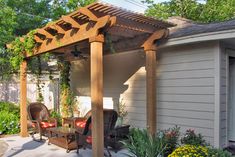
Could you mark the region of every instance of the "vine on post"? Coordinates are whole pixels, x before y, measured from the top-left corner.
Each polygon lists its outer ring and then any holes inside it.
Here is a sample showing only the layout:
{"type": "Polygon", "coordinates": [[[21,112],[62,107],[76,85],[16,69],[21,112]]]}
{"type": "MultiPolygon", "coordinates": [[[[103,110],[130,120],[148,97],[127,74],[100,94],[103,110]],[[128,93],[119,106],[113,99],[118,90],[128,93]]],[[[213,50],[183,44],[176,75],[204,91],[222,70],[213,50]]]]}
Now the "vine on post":
{"type": "MultiPolygon", "coordinates": [[[[75,107],[76,102],[75,101],[75,97],[73,93],[70,89],[70,82],[69,78],[70,74],[70,62],[59,59],[59,66],[58,64],[60,71],[60,91],[61,97],[60,95],[61,100],[60,102],[62,114],[63,117],[69,117],[73,116],[73,111],[75,107]]],[[[17,38],[12,42],[8,52],[9,52],[10,56],[10,62],[11,68],[13,73],[19,72],[19,69],[20,65],[27,54],[32,54],[34,50],[37,46],[35,41],[34,40],[34,34],[37,32],[34,30],[32,31],[31,31],[25,36],[21,38],[17,38]]],[[[46,70],[44,66],[42,69],[42,64],[47,61],[49,60],[49,58],[47,54],[46,55],[42,55],[34,57],[31,57],[29,61],[28,62],[28,71],[32,72],[32,74],[35,74],[37,81],[36,79],[38,98],[37,96],[37,101],[41,102],[43,101],[43,97],[42,92],[43,85],[41,81],[42,70],[46,70]]],[[[49,78],[52,79],[51,73],[50,69],[46,69],[49,71],[49,78]]]]}
{"type": "Polygon", "coordinates": [[[37,30],[32,30],[26,35],[22,37],[23,38],[18,37],[12,42],[8,52],[10,53],[10,61],[13,71],[16,72],[19,70],[20,65],[22,62],[26,54],[32,54],[34,49],[36,45],[36,42],[34,40],[34,35],[36,31],[37,30]]]}
{"type": "MultiPolygon", "coordinates": [[[[19,67],[26,55],[27,54],[31,54],[31,56],[33,52],[35,47],[37,47],[36,43],[34,40],[34,35],[36,32],[36,30],[32,30],[26,35],[22,37],[17,37],[10,45],[10,49],[9,47],[8,52],[10,55],[10,64],[12,71],[12,73],[15,73],[19,72],[19,67]]],[[[42,89],[44,85],[43,85],[41,80],[42,70],[46,70],[47,69],[42,69],[42,63],[48,61],[49,57],[48,56],[50,55],[46,54],[44,55],[37,56],[35,57],[31,57],[28,61],[28,72],[30,71],[31,73],[35,75],[36,79],[37,91],[37,101],[42,103],[43,99],[42,89]]]]}
{"type": "Polygon", "coordinates": [[[73,115],[73,111],[76,104],[75,97],[75,96],[71,90],[70,89],[70,78],[69,80],[70,74],[70,67],[71,65],[69,61],[60,60],[59,62],[60,76],[60,100],[61,98],[60,103],[62,115],[62,117],[72,117],[73,115]]]}

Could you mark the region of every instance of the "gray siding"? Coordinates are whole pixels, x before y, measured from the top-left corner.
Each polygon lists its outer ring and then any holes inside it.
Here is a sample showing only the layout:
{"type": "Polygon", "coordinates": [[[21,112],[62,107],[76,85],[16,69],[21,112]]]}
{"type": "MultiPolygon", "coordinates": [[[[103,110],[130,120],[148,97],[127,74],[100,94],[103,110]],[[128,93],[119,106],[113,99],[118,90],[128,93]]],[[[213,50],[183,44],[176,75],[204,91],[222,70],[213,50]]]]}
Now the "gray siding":
{"type": "MultiPolygon", "coordinates": [[[[214,51],[216,44],[214,43],[208,43],[197,45],[199,44],[185,46],[175,47],[162,50],[158,53],[158,62],[156,74],[157,74],[157,88],[158,112],[157,123],[159,129],[166,129],[175,125],[180,126],[182,131],[191,128],[203,134],[212,145],[214,141],[214,83],[215,85],[214,76],[214,51]]],[[[143,66],[126,82],[128,89],[121,95],[126,102],[128,112],[127,121],[134,126],[144,128],[146,125],[146,111],[145,106],[146,102],[145,69],[143,66]]]]}

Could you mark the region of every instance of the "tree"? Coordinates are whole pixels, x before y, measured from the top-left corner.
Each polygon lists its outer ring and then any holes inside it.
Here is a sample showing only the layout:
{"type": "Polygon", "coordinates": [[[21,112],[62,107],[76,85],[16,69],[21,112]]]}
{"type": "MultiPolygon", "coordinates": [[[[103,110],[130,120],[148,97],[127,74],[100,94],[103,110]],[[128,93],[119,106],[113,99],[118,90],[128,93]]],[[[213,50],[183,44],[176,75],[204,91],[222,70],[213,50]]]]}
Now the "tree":
{"type": "Polygon", "coordinates": [[[68,0],[67,4],[66,5],[69,10],[72,11],[78,8],[79,7],[83,7],[88,5],[96,1],[97,0],[68,0]]]}
{"type": "MultiPolygon", "coordinates": [[[[50,20],[50,9],[51,3],[50,5],[51,0],[5,0],[7,5],[7,7],[9,7],[13,10],[16,15],[16,19],[17,27],[15,27],[14,32],[15,35],[18,36],[24,35],[30,31],[30,30],[35,29],[42,26],[50,20]]],[[[11,27],[11,25],[8,26],[11,27]]]]}
{"type": "Polygon", "coordinates": [[[207,0],[206,4],[203,7],[203,11],[202,9],[201,15],[199,20],[203,22],[211,22],[222,21],[231,19],[235,17],[235,0],[207,0]]]}
{"type": "MultiPolygon", "coordinates": [[[[10,34],[14,33],[12,34],[15,36],[21,36],[26,34],[31,30],[44,26],[47,23],[58,19],[63,15],[65,15],[81,6],[85,6],[95,1],[96,0],[0,0],[1,7],[0,14],[1,19],[5,19],[0,21],[1,26],[0,24],[0,32],[2,36],[1,36],[0,40],[5,39],[7,39],[5,41],[13,40],[11,39],[13,38],[8,36],[10,35],[5,35],[1,30],[5,30],[8,29],[10,34]],[[1,29],[1,27],[4,27],[4,29],[1,29]],[[6,24],[2,24],[2,22],[4,23],[6,24]]],[[[5,43],[7,42],[2,42],[5,43]]]]}
{"type": "Polygon", "coordinates": [[[0,0],[0,4],[1,8],[0,11],[0,42],[0,47],[3,47],[5,43],[6,43],[12,40],[14,36],[13,34],[14,32],[15,27],[16,29],[16,24],[15,19],[16,21],[16,15],[14,11],[9,7],[8,7],[4,1],[5,0],[0,0]]]}
{"type": "Polygon", "coordinates": [[[153,0],[146,0],[142,2],[149,4],[149,6],[145,13],[147,16],[151,16],[156,17],[162,19],[167,19],[168,17],[175,16],[179,16],[199,22],[206,22],[204,23],[222,21],[230,19],[234,17],[235,15],[235,0],[204,0],[204,2],[196,0],[172,0],[165,2],[160,3],[156,3],[155,4],[153,0]]]}

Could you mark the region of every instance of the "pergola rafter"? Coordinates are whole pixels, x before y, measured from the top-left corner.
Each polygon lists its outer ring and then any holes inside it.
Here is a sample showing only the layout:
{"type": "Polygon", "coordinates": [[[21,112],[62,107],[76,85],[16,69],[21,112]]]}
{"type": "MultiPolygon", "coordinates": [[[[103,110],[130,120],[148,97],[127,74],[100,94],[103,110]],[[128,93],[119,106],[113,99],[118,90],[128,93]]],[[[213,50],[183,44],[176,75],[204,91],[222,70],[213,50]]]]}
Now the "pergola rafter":
{"type": "Polygon", "coordinates": [[[103,55],[108,54],[108,45],[111,41],[116,52],[120,52],[124,51],[137,49],[143,47],[146,53],[146,79],[147,103],[146,107],[147,111],[147,129],[153,136],[156,131],[156,109],[156,56],[157,46],[155,42],[167,36],[168,32],[167,28],[173,26],[171,23],[166,22],[147,17],[141,14],[134,13],[117,7],[100,3],[93,3],[70,14],[62,17],[58,20],[42,28],[38,29],[34,35],[34,39],[37,46],[33,51],[35,52],[26,55],[21,67],[21,97],[20,101],[21,113],[21,136],[27,136],[26,92],[26,77],[27,59],[33,56],[48,52],[53,53],[63,54],[65,59],[72,60],[77,59],[70,54],[69,52],[74,49],[74,46],[78,45],[80,49],[90,54],[91,70],[91,90],[92,112],[92,143],[93,157],[99,157],[103,156],[103,73],[103,55]],[[105,37],[109,36],[109,42],[105,42],[105,37]]]}

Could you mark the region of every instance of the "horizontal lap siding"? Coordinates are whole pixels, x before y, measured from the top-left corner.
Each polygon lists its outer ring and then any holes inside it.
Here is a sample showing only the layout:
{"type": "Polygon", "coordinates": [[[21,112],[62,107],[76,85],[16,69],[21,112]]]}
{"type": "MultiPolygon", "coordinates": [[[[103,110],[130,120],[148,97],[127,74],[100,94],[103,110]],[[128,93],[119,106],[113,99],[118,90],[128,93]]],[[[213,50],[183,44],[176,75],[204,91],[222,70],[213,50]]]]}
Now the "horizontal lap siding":
{"type": "MultiPolygon", "coordinates": [[[[169,49],[162,50],[158,53],[157,68],[156,75],[157,73],[157,101],[158,109],[157,116],[158,123],[157,125],[158,129],[166,129],[175,125],[177,125],[181,127],[183,131],[189,128],[193,128],[198,132],[202,133],[210,143],[213,143],[214,127],[214,72],[214,44],[212,43],[206,44],[208,45],[203,44],[177,47],[169,49]]],[[[128,116],[126,118],[127,122],[136,127],[146,128],[146,89],[145,68],[142,67],[124,83],[129,87],[121,96],[125,101],[128,112],[128,116]]]]}

